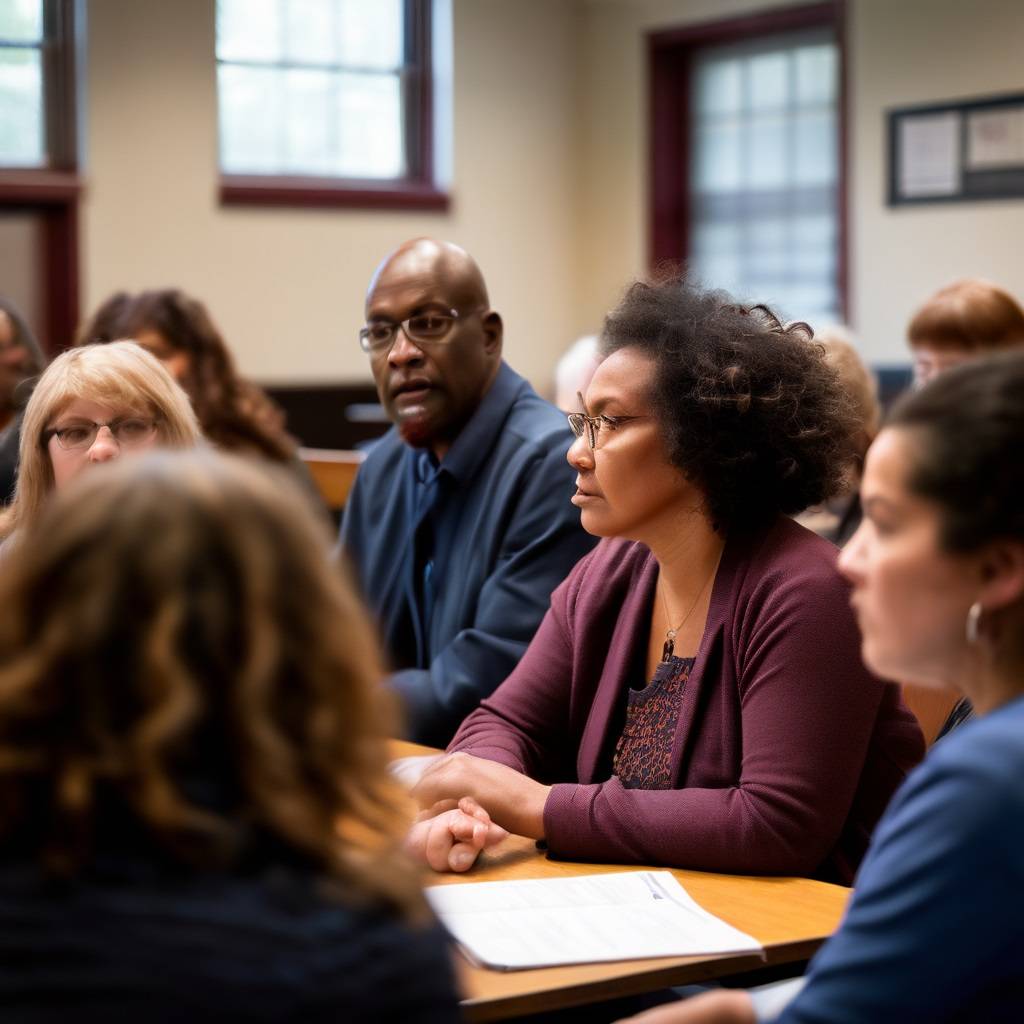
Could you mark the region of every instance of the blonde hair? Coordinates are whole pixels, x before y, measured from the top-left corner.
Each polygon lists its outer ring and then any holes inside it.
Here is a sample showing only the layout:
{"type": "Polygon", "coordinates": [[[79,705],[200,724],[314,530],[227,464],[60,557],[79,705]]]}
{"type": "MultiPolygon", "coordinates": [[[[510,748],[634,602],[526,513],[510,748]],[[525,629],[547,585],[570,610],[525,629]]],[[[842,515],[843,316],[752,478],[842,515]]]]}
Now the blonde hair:
{"type": "Polygon", "coordinates": [[[201,449],[190,452],[155,451],[83,474],[49,502],[5,565],[0,592],[0,843],[17,840],[54,872],[70,876],[89,864],[93,851],[112,838],[103,830],[127,814],[161,853],[197,871],[230,869],[265,855],[305,865],[355,898],[380,901],[416,916],[422,908],[417,874],[401,853],[399,792],[385,770],[392,709],[372,626],[349,583],[329,558],[329,526],[280,469],[201,449]]]}
{"type": "Polygon", "coordinates": [[[201,431],[187,396],[157,359],[130,340],[104,345],[93,345],[67,351],[55,359],[40,377],[26,407],[21,428],[18,474],[13,501],[0,521],[0,537],[6,537],[35,518],[53,489],[54,476],[44,434],[54,419],[74,400],[83,399],[156,417],[158,437],[162,446],[172,448],[190,448],[201,442],[201,431]]]}

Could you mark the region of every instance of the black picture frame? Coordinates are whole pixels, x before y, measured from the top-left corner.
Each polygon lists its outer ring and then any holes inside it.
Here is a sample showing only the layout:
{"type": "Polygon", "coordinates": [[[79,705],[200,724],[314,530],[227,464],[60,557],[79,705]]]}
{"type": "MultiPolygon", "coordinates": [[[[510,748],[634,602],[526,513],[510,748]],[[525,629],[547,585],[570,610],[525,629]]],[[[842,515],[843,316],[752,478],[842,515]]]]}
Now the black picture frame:
{"type": "Polygon", "coordinates": [[[1024,92],[1020,92],[890,109],[887,113],[888,167],[888,206],[901,206],[1024,198],[1024,92]]]}

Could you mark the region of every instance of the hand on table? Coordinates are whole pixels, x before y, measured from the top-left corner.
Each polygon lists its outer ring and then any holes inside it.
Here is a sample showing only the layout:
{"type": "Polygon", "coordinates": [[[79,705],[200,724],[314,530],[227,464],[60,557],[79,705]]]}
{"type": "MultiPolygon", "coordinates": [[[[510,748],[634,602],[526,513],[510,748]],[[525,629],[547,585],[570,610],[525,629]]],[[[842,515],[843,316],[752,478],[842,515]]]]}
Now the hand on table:
{"type": "Polygon", "coordinates": [[[484,809],[468,796],[460,800],[442,800],[418,815],[406,839],[406,848],[416,860],[427,863],[433,870],[463,872],[471,868],[482,850],[492,847],[507,837],[507,831],[492,822],[484,809]]]}
{"type": "Polygon", "coordinates": [[[515,770],[499,763],[459,752],[446,755],[429,765],[411,792],[421,807],[429,807],[443,800],[458,800],[469,796],[489,815],[489,819],[508,831],[528,838],[541,839],[544,835],[543,811],[551,787],[543,785],[515,770]]]}
{"type": "Polygon", "coordinates": [[[681,1000],[676,1003],[666,1004],[619,1022],[619,1024],[756,1024],[756,1015],[749,994],[741,990],[719,990],[681,1000]]]}

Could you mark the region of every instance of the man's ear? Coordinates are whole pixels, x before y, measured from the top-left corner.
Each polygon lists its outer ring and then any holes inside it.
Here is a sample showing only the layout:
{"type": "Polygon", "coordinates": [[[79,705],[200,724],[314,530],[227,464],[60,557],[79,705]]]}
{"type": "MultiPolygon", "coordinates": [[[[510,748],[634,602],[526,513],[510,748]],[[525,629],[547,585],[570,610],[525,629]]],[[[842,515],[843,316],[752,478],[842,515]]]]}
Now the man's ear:
{"type": "Polygon", "coordinates": [[[489,355],[500,356],[502,351],[503,335],[503,325],[500,314],[490,309],[482,318],[482,323],[485,340],[485,350],[489,355]]]}
{"type": "Polygon", "coordinates": [[[996,611],[1020,601],[1024,596],[1024,542],[1011,539],[990,542],[981,555],[981,587],[977,597],[986,611],[996,611]]]}

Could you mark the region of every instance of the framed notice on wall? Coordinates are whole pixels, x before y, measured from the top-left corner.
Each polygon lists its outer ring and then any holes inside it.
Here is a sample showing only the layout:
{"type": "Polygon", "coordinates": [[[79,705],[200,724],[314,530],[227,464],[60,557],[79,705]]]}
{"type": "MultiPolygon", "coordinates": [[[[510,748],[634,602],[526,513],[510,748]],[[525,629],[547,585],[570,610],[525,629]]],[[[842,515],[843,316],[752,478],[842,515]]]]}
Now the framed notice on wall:
{"type": "Polygon", "coordinates": [[[895,205],[1015,198],[1024,198],[1024,93],[896,109],[888,111],[889,170],[888,203],[895,205]]]}

